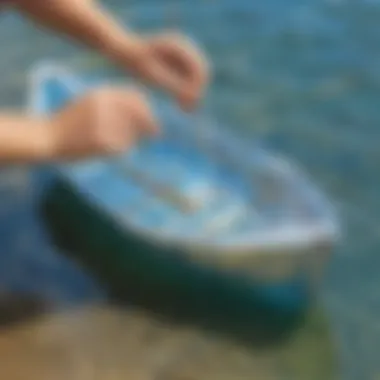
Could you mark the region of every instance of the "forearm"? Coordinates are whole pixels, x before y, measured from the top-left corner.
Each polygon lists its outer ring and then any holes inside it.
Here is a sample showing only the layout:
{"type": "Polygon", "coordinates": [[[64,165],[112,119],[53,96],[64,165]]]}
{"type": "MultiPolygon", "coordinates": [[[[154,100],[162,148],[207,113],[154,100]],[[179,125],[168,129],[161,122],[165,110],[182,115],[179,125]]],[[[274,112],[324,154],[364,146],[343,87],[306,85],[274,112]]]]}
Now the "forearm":
{"type": "Polygon", "coordinates": [[[138,52],[140,45],[138,36],[131,32],[126,30],[121,26],[94,0],[17,0],[15,7],[22,13],[39,24],[70,37],[95,49],[104,54],[114,61],[123,60],[124,64],[130,58],[132,66],[135,56],[138,52]]]}
{"type": "Polygon", "coordinates": [[[18,163],[35,163],[47,161],[53,158],[47,123],[42,119],[35,119],[22,115],[1,113],[0,116],[0,164],[18,163]]]}

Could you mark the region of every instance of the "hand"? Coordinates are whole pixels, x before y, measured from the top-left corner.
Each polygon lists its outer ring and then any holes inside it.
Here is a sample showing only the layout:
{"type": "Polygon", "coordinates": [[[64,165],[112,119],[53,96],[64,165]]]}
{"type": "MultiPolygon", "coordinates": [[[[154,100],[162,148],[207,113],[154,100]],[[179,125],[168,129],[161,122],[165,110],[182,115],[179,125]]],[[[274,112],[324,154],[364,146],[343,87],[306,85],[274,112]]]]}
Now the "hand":
{"type": "Polygon", "coordinates": [[[48,140],[52,158],[57,159],[80,159],[88,156],[118,154],[133,146],[141,137],[154,135],[159,131],[147,101],[141,92],[132,89],[100,88],[87,94],[68,106],[49,120],[47,126],[48,140]]]}
{"type": "Polygon", "coordinates": [[[202,97],[209,79],[209,68],[204,54],[197,48],[193,42],[181,35],[171,33],[145,38],[134,53],[133,64],[129,66],[140,78],[161,88],[172,94],[177,100],[183,109],[188,110],[193,109],[198,103],[202,97]]]}
{"type": "Polygon", "coordinates": [[[17,0],[14,7],[33,20],[39,25],[43,25],[73,38],[97,50],[126,69],[131,70],[142,79],[167,91],[177,99],[184,109],[190,109],[196,106],[202,96],[208,81],[208,68],[204,53],[192,42],[181,34],[169,33],[147,38],[132,33],[117,23],[96,1],[70,0],[17,0]]]}

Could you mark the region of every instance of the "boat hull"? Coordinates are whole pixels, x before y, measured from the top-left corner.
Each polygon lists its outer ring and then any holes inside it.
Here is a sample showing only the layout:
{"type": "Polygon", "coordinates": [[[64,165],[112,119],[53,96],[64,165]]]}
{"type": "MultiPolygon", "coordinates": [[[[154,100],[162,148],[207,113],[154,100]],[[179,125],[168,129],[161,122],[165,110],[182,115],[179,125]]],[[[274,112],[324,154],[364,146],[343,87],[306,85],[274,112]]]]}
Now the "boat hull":
{"type": "MultiPolygon", "coordinates": [[[[268,326],[270,331],[276,331],[277,327],[294,325],[305,313],[316,294],[335,240],[337,228],[329,204],[315,187],[301,174],[269,153],[252,147],[242,150],[243,144],[233,144],[234,139],[218,130],[209,140],[206,151],[219,152],[213,159],[230,160],[235,171],[246,166],[256,170],[256,178],[244,170],[244,178],[258,187],[260,180],[265,187],[257,192],[259,209],[243,208],[251,210],[249,215],[267,211],[262,205],[270,205],[268,218],[263,214],[259,225],[253,224],[240,235],[231,235],[228,226],[213,239],[204,236],[203,224],[191,223],[188,231],[186,222],[166,236],[160,229],[160,225],[150,226],[151,209],[149,200],[155,198],[145,189],[156,187],[145,182],[137,184],[138,192],[143,201],[132,212],[135,202],[127,190],[137,179],[130,176],[131,158],[117,158],[102,162],[100,166],[84,163],[43,168],[37,181],[42,190],[43,208],[46,224],[54,236],[87,267],[101,279],[111,292],[131,301],[131,291],[143,294],[143,298],[159,300],[169,299],[174,307],[190,313],[195,310],[207,310],[207,314],[229,315],[247,320],[249,325],[268,326]],[[282,198],[289,200],[290,211],[296,211],[296,217],[284,218],[276,212],[288,204],[282,198]],[[121,175],[118,168],[128,164],[128,175],[121,175]]],[[[62,107],[68,99],[89,88],[87,84],[53,65],[39,67],[32,76],[30,108],[35,115],[48,114],[62,107]]],[[[164,219],[176,227],[177,221],[187,221],[186,213],[166,207],[164,219]]],[[[182,116],[165,110],[161,116],[170,125],[180,128],[182,116]]],[[[205,163],[202,159],[196,168],[190,165],[192,173],[200,172],[205,163]]],[[[221,213],[209,213],[206,220],[219,218],[221,213]]],[[[226,184],[239,188],[237,179],[230,179],[226,184]]],[[[139,171],[150,166],[137,159],[139,171]]],[[[172,186],[179,178],[170,175],[167,183],[172,186]]],[[[163,163],[155,172],[165,172],[163,163]]],[[[183,127],[183,133],[195,130],[183,127]]],[[[192,142],[182,135],[181,141],[192,142]]],[[[166,137],[173,136],[169,129],[166,137]]]]}
{"type": "Polygon", "coordinates": [[[232,263],[221,260],[210,260],[209,254],[196,253],[167,246],[158,246],[151,241],[130,231],[122,229],[83,198],[66,182],[60,178],[55,178],[47,189],[42,204],[43,216],[47,226],[60,245],[100,279],[111,294],[131,301],[131,294],[143,292],[145,298],[165,300],[174,307],[190,312],[203,310],[208,315],[215,313],[241,322],[246,321],[251,327],[255,326],[271,332],[288,330],[302,319],[316,295],[317,285],[322,278],[326,261],[332,249],[327,245],[289,253],[267,252],[247,252],[232,263]],[[275,266],[282,270],[273,271],[275,266]]]}

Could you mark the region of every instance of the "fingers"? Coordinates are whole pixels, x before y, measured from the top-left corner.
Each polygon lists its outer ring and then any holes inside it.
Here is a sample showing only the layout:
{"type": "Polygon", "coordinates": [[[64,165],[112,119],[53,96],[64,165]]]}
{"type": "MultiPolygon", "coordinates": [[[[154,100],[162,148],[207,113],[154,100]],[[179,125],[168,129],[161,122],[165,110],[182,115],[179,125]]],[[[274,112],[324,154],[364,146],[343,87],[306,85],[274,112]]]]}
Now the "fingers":
{"type": "Polygon", "coordinates": [[[183,75],[189,82],[191,84],[202,87],[207,83],[209,75],[209,69],[208,64],[203,54],[189,38],[173,33],[169,33],[156,38],[156,43],[162,51],[170,59],[169,57],[173,57],[173,64],[177,63],[178,70],[183,71],[183,75]]]}
{"type": "Polygon", "coordinates": [[[99,155],[100,156],[120,153],[129,149],[142,138],[158,134],[158,126],[150,106],[148,100],[142,92],[136,89],[107,88],[103,87],[89,92],[81,98],[69,105],[59,113],[55,115],[52,123],[54,127],[53,138],[57,157],[78,159],[82,157],[99,155]]]}
{"type": "Polygon", "coordinates": [[[111,89],[101,89],[94,96],[94,104],[93,111],[95,119],[95,128],[93,137],[94,139],[93,154],[100,150],[106,155],[119,153],[128,148],[137,140],[137,128],[130,114],[124,110],[126,107],[120,106],[120,94],[115,98],[115,92],[111,89]]]}
{"type": "Polygon", "coordinates": [[[203,94],[205,86],[208,81],[208,68],[205,60],[201,52],[187,39],[173,35],[167,37],[166,42],[160,45],[163,52],[166,56],[168,67],[172,67],[174,71],[177,69],[181,78],[181,82],[177,90],[183,105],[187,108],[192,108],[198,103],[203,94]]]}
{"type": "Polygon", "coordinates": [[[180,76],[174,74],[172,69],[161,60],[155,59],[150,61],[146,69],[143,74],[146,79],[154,84],[159,86],[164,90],[178,97],[178,94],[182,92],[183,86],[183,82],[180,76]]]}
{"type": "Polygon", "coordinates": [[[157,121],[147,98],[143,92],[138,90],[130,90],[120,93],[119,99],[120,105],[123,109],[124,113],[127,113],[131,121],[135,125],[142,135],[156,135],[159,131],[159,127],[157,121]]]}
{"type": "Polygon", "coordinates": [[[112,88],[101,88],[92,93],[94,105],[93,110],[96,124],[103,128],[107,125],[109,130],[118,126],[127,131],[132,129],[137,131],[139,135],[155,135],[159,132],[158,124],[149,104],[148,99],[141,90],[127,88],[127,89],[111,87],[112,88]]]}
{"type": "Polygon", "coordinates": [[[155,37],[149,38],[151,63],[148,67],[149,73],[154,81],[173,94],[177,97],[183,107],[187,109],[192,108],[197,104],[202,96],[209,79],[209,69],[205,58],[202,53],[189,39],[173,33],[169,33],[155,37]]]}

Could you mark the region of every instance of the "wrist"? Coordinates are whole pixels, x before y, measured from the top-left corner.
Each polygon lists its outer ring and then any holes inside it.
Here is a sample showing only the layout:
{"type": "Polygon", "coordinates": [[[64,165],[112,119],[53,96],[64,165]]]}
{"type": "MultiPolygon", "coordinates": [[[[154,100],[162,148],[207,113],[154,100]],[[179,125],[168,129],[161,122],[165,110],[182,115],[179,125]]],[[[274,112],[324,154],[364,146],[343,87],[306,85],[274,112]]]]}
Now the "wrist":
{"type": "Polygon", "coordinates": [[[34,163],[48,161],[55,157],[54,149],[53,137],[49,127],[49,122],[43,119],[8,113],[0,115],[0,163],[34,163]]]}
{"type": "Polygon", "coordinates": [[[34,157],[36,161],[44,162],[53,160],[57,158],[58,152],[56,140],[52,120],[43,118],[31,123],[34,124],[30,130],[33,135],[31,139],[32,142],[31,145],[32,152],[31,153],[32,157],[34,157]]]}
{"type": "Polygon", "coordinates": [[[134,71],[141,61],[145,55],[146,46],[143,38],[133,33],[128,33],[127,35],[123,33],[121,36],[110,36],[106,38],[102,44],[101,50],[108,58],[117,64],[120,64],[124,67],[126,67],[134,71]]]}

